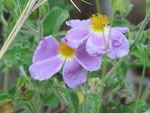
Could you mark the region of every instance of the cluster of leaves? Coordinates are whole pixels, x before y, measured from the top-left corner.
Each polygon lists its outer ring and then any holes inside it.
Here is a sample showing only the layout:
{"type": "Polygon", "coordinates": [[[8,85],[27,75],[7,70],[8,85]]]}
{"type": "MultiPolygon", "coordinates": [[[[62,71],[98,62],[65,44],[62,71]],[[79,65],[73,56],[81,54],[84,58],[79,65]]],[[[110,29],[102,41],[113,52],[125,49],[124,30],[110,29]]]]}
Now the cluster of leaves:
{"type": "MultiPolygon", "coordinates": [[[[52,33],[57,39],[65,35],[66,31],[61,28],[65,20],[69,18],[69,12],[71,9],[70,4],[68,4],[67,0],[48,0],[47,2],[34,11],[25,23],[20,31],[11,47],[3,59],[0,64],[0,79],[4,74],[4,88],[8,88],[5,92],[1,91],[0,96],[0,111],[1,113],[5,106],[9,104],[9,108],[14,110],[15,113],[24,113],[28,112],[35,113],[41,113],[44,111],[49,110],[49,108],[58,108],[60,111],[58,112],[91,113],[107,112],[122,113],[133,113],[136,105],[138,113],[148,113],[150,110],[149,106],[145,102],[144,100],[136,99],[131,102],[132,103],[127,104],[121,101],[119,97],[116,97],[120,91],[124,90],[128,90],[133,88],[133,84],[130,83],[125,79],[129,68],[134,68],[146,66],[148,68],[150,68],[150,41],[149,36],[150,34],[149,29],[144,29],[147,22],[147,18],[138,25],[135,26],[130,24],[130,22],[125,18],[129,13],[132,9],[133,6],[130,2],[130,0],[111,0],[112,12],[110,18],[112,26],[126,26],[130,27],[131,31],[127,35],[131,45],[131,50],[129,56],[125,58],[122,64],[109,77],[107,81],[103,80],[103,76],[107,75],[111,68],[116,66],[118,60],[111,60],[106,57],[104,57],[103,63],[100,71],[96,72],[90,73],[88,83],[75,90],[68,89],[62,81],[62,77],[59,73],[54,77],[49,80],[40,82],[32,79],[29,74],[28,69],[32,62],[32,57],[34,50],[41,38],[52,33]],[[16,77],[14,74],[12,75],[10,70],[13,69],[17,70],[17,77],[13,83],[9,84],[8,80],[10,77],[10,75],[16,77]]],[[[29,0],[4,0],[0,2],[0,24],[2,24],[2,29],[0,26],[0,47],[2,47],[3,43],[12,29],[21,13],[28,1],[29,0]]],[[[150,10],[150,0],[147,0],[146,7],[146,14],[149,18],[150,10]]],[[[56,109],[50,109],[52,113],[56,109]]],[[[128,96],[132,97],[132,94],[129,93],[128,96]]]]}

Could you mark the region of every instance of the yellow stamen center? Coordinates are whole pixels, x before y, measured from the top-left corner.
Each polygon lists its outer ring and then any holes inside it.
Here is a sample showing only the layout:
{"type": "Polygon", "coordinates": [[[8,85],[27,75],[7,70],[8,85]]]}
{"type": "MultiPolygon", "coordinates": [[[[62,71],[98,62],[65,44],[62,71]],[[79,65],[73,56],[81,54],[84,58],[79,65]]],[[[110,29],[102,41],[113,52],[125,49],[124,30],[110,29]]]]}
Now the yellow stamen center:
{"type": "Polygon", "coordinates": [[[98,15],[94,14],[93,14],[91,18],[90,17],[92,28],[96,31],[103,31],[105,26],[109,24],[109,21],[107,16],[106,15],[96,14],[98,15]]]}
{"type": "Polygon", "coordinates": [[[65,57],[72,57],[74,55],[75,51],[73,48],[69,47],[66,43],[62,42],[59,44],[59,46],[58,50],[61,55],[65,57]]]}

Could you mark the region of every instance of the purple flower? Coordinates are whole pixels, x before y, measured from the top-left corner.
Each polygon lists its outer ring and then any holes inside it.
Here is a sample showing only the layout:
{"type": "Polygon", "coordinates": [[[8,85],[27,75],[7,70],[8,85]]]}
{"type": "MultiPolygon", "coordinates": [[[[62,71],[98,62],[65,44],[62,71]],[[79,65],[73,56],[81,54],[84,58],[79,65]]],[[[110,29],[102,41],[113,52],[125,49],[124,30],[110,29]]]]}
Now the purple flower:
{"type": "Polygon", "coordinates": [[[85,70],[91,71],[95,71],[99,69],[101,64],[101,57],[97,57],[89,56],[85,50],[85,45],[81,46],[77,49],[76,50],[68,46],[64,40],[59,43],[57,41],[53,36],[47,36],[49,37],[45,37],[39,44],[37,48],[34,53],[33,59],[33,63],[30,67],[29,71],[30,71],[32,77],[37,80],[45,80],[51,77],[59,71],[60,71],[63,66],[63,71],[62,71],[64,82],[71,88],[75,88],[86,81],[87,77],[86,78],[85,70]]]}
{"type": "Polygon", "coordinates": [[[66,39],[68,43],[68,45],[72,47],[73,48],[77,48],[84,43],[86,43],[86,50],[90,55],[95,56],[101,56],[105,54],[106,53],[108,53],[108,56],[112,59],[122,57],[127,55],[129,51],[129,43],[127,39],[123,33],[125,33],[129,31],[129,28],[127,27],[112,27],[108,26],[109,22],[107,16],[98,14],[96,16],[94,13],[90,19],[84,20],[71,20],[66,22],[67,25],[71,27],[71,29],[67,32],[66,39]]]}

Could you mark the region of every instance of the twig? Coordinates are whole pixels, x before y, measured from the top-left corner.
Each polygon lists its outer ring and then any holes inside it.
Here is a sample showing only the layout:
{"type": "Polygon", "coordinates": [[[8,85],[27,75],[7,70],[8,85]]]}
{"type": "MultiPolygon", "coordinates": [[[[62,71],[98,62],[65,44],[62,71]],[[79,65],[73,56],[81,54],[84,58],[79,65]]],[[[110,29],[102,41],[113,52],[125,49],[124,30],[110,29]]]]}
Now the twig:
{"type": "Polygon", "coordinates": [[[75,3],[71,0],[69,0],[80,13],[81,11],[75,3]]]}
{"type": "Polygon", "coordinates": [[[89,5],[93,5],[93,4],[84,0],[80,0],[83,2],[89,5]]]}

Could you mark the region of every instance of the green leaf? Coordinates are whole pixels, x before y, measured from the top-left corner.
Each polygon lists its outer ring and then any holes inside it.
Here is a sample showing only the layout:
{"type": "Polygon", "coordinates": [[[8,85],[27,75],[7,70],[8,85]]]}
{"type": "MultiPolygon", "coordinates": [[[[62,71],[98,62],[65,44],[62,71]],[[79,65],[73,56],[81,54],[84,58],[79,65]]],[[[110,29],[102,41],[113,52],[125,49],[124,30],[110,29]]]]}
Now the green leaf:
{"type": "Polygon", "coordinates": [[[56,107],[59,103],[59,99],[56,94],[52,92],[53,93],[50,93],[47,97],[46,99],[45,97],[44,104],[47,106],[52,107],[56,107]]]}
{"type": "Polygon", "coordinates": [[[8,99],[12,99],[12,97],[10,95],[2,94],[0,96],[0,101],[2,101],[8,99]]]}
{"type": "Polygon", "coordinates": [[[139,61],[136,63],[141,63],[141,65],[143,65],[150,66],[150,62],[149,64],[150,60],[146,51],[145,52],[146,48],[144,45],[138,44],[137,48],[138,47],[136,50],[135,50],[130,53],[135,56],[135,57],[139,59],[136,59],[139,61]]]}
{"type": "Polygon", "coordinates": [[[122,15],[126,16],[131,10],[133,6],[130,1],[131,0],[112,0],[111,2],[113,13],[117,12],[118,10],[122,15]]]}
{"type": "MultiPolygon", "coordinates": [[[[27,4],[28,0],[18,0],[20,6],[25,5],[27,4]]],[[[17,0],[16,1],[17,3],[17,0]]]]}
{"type": "Polygon", "coordinates": [[[53,34],[53,35],[57,34],[57,33],[59,30],[61,26],[64,22],[69,16],[68,11],[66,10],[64,10],[58,7],[54,7],[49,13],[45,20],[44,19],[43,25],[44,35],[46,35],[53,34]]]}
{"type": "Polygon", "coordinates": [[[149,105],[145,105],[147,104],[142,100],[137,100],[131,104],[127,105],[123,105],[123,104],[118,106],[117,109],[117,113],[133,113],[134,111],[133,107],[134,108],[135,108],[135,104],[138,104],[137,105],[137,112],[135,113],[143,113],[145,110],[146,112],[146,110],[148,106],[149,105]],[[137,102],[138,103],[136,103],[136,102],[137,102]]]}
{"type": "Polygon", "coordinates": [[[11,11],[15,8],[15,4],[13,0],[3,0],[2,2],[6,10],[11,11]]]}
{"type": "Polygon", "coordinates": [[[113,19],[112,26],[128,26],[129,24],[128,20],[124,19],[115,19],[114,21],[113,19]]]}
{"type": "Polygon", "coordinates": [[[13,65],[21,64],[25,64],[30,65],[31,64],[32,56],[32,50],[30,48],[26,47],[24,47],[20,44],[16,44],[10,48],[7,53],[5,57],[4,57],[8,64],[13,65]]]}

